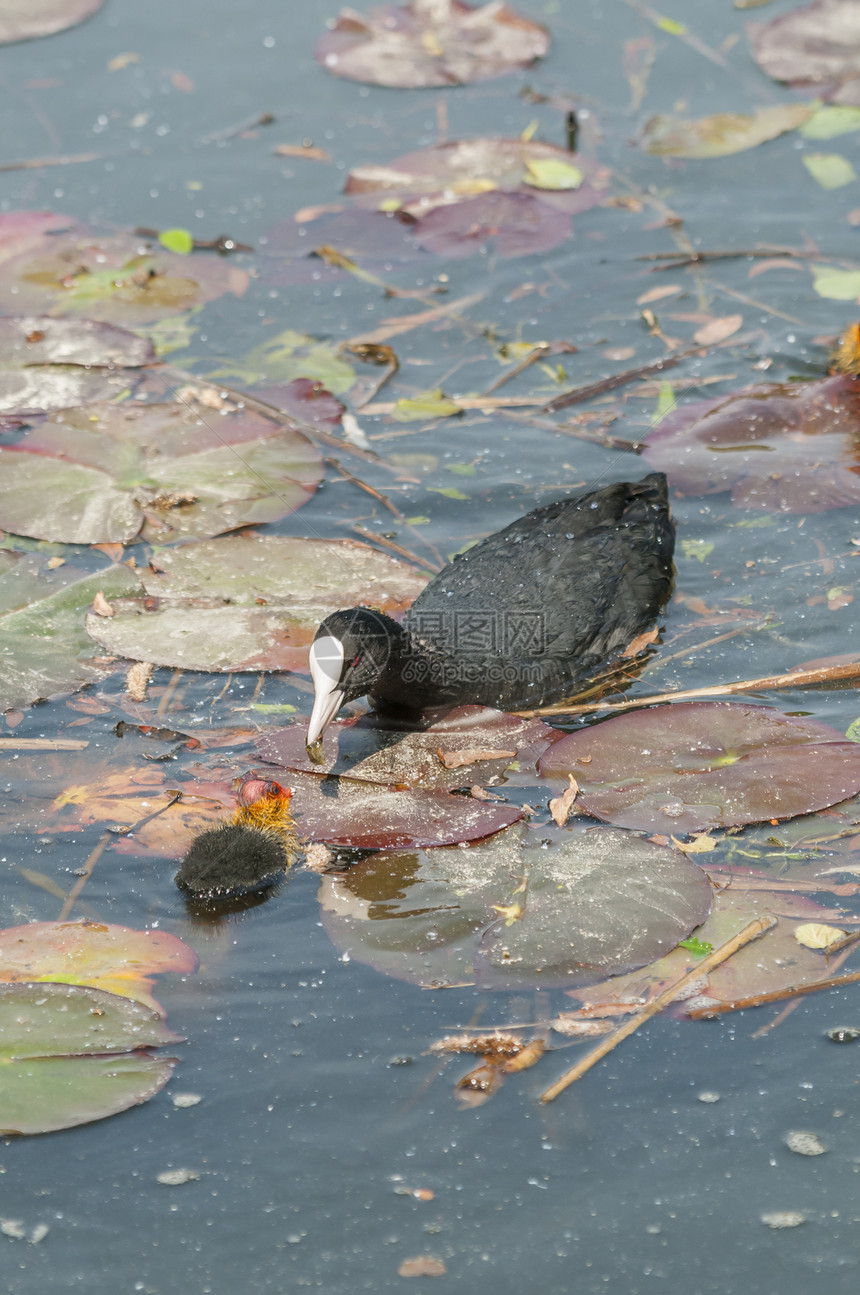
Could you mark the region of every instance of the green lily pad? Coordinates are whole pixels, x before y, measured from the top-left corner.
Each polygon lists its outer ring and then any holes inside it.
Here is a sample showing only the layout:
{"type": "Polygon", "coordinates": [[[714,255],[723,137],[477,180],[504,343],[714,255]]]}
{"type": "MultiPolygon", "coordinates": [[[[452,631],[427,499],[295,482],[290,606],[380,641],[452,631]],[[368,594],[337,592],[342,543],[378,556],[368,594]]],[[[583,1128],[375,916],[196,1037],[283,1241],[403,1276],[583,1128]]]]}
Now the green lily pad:
{"type": "Polygon", "coordinates": [[[209,372],[208,377],[217,380],[238,380],[247,386],[263,382],[289,382],[299,379],[309,379],[320,384],[334,396],[345,394],[353,385],[356,379],[356,370],[341,357],[337,344],[318,339],[288,328],[250,350],[244,358],[209,372]]]}
{"type": "Polygon", "coordinates": [[[37,1134],[71,1127],[110,1116],[149,1099],[170,1079],[176,1063],[172,1058],[155,1057],[140,1050],[183,1041],[166,1028],[158,1014],[142,1004],[104,991],[72,985],[44,983],[0,984],[0,1134],[37,1134]]]}
{"type": "Polygon", "coordinates": [[[0,712],[27,705],[61,692],[72,691],[103,678],[105,669],[90,660],[97,652],[84,627],[84,613],[99,591],[108,599],[129,595],[139,588],[137,577],[127,566],[121,565],[86,575],[69,563],[51,571],[46,556],[4,553],[0,555],[0,712]]]}
{"type": "Polygon", "coordinates": [[[138,376],[126,370],[155,362],[155,352],[148,341],[118,327],[89,320],[60,320],[45,316],[26,316],[0,319],[0,414],[30,414],[59,410],[84,403],[107,399],[137,384],[138,376]]]}
{"type": "Polygon", "coordinates": [[[540,762],[539,771],[544,778],[565,780],[573,773],[581,788],[576,805],[587,813],[618,826],[673,834],[794,817],[841,802],[860,790],[860,749],[839,731],[817,721],[789,716],[771,708],[740,703],[710,703],[704,702],[654,707],[617,717],[565,737],[551,747],[540,762]]]}
{"type": "Polygon", "coordinates": [[[100,9],[105,0],[0,0],[0,44],[11,43],[50,35],[80,23],[100,9]]]}
{"type": "Polygon", "coordinates": [[[395,615],[405,610],[427,583],[426,578],[402,562],[355,541],[320,540],[271,536],[227,537],[159,552],[154,560],[159,570],[141,572],[145,596],[123,599],[114,604],[114,617],[89,616],[86,629],[98,643],[117,655],[188,669],[223,671],[242,670],[307,670],[307,649],[322,618],[340,607],[363,603],[395,615]]]}
{"type": "Polygon", "coordinates": [[[541,829],[539,833],[518,825],[480,844],[413,851],[385,850],[343,872],[324,877],[320,892],[323,923],[335,945],[386,974],[431,987],[474,982],[505,989],[587,983],[640,966],[667,952],[707,917],[712,892],[705,874],[679,852],[612,829],[541,829]]]}
{"type": "Polygon", "coordinates": [[[301,433],[250,411],[238,410],[222,414],[190,400],[172,405],[102,404],[64,411],[27,432],[14,446],[0,448],[0,527],[35,538],[78,543],[128,542],[138,537],[161,542],[183,537],[203,538],[250,524],[277,520],[302,505],[312,495],[322,475],[320,455],[301,433]]]}

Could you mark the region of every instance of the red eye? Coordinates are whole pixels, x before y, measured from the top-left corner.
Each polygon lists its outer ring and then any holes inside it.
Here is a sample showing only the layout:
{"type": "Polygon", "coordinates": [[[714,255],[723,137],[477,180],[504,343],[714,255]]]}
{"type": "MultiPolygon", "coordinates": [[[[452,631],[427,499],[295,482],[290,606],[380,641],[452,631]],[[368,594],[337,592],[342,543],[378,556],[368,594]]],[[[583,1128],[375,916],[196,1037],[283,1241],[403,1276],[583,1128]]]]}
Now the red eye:
{"type": "Polygon", "coordinates": [[[360,655],[357,655],[351,663],[351,668],[357,667],[360,661],[360,655]]]}

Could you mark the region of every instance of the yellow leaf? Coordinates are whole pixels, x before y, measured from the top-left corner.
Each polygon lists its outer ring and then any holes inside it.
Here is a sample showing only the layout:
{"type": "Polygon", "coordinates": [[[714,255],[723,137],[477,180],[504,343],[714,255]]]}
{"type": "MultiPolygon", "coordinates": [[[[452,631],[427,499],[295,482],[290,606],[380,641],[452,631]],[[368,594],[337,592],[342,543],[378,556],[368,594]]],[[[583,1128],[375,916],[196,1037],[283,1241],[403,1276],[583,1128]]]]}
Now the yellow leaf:
{"type": "Polygon", "coordinates": [[[524,181],[530,186],[546,190],[573,190],[579,188],[583,182],[583,172],[577,167],[565,161],[554,158],[528,158],[526,162],[524,181]]]}
{"type": "Polygon", "coordinates": [[[524,914],[524,908],[518,902],[508,906],[500,905],[492,905],[491,907],[505,918],[505,927],[510,926],[524,914]]]}
{"type": "Polygon", "coordinates": [[[826,949],[843,938],[847,932],[829,925],[818,923],[805,923],[796,928],[794,934],[797,941],[806,948],[815,949],[826,949]]]}
{"type": "Polygon", "coordinates": [[[673,835],[671,839],[675,846],[685,853],[703,853],[712,851],[717,845],[717,839],[704,833],[695,835],[693,841],[687,842],[683,842],[673,835]]]}

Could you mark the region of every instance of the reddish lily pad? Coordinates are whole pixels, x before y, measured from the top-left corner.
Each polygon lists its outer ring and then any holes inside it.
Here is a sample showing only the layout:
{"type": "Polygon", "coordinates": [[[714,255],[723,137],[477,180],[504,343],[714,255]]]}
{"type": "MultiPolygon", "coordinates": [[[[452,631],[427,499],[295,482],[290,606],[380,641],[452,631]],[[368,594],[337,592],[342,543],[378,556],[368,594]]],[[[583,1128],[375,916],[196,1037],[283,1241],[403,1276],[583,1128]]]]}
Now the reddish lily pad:
{"type": "Polygon", "coordinates": [[[817,0],[816,3],[792,10],[755,29],[753,33],[753,54],[760,67],[772,78],[803,88],[813,88],[818,95],[835,103],[853,105],[860,104],[860,14],[855,0],[817,0]]]}
{"type": "Polygon", "coordinates": [[[134,1000],[147,1006],[147,1010],[163,1016],[163,1011],[151,995],[152,975],[169,971],[181,974],[193,973],[197,966],[196,953],[175,936],[162,930],[139,931],[115,925],[87,922],[37,922],[22,926],[0,930],[0,982],[58,982],[71,985],[84,985],[134,1000]]]}
{"type": "Polygon", "coordinates": [[[0,414],[32,414],[62,409],[83,403],[108,399],[137,384],[138,376],[127,371],[156,361],[155,353],[149,341],[118,327],[89,320],[59,320],[44,316],[25,316],[0,319],[0,414]]]}
{"type": "Polygon", "coordinates": [[[706,494],[731,489],[733,503],[739,507],[789,513],[817,512],[860,502],[860,383],[850,376],[838,376],[797,384],[768,384],[712,400],[693,402],[667,415],[645,439],[644,455],[650,467],[665,471],[674,486],[688,494],[706,494]]]}
{"type": "Polygon", "coordinates": [[[78,543],[128,542],[137,537],[163,542],[181,537],[203,538],[253,523],[277,520],[302,505],[312,495],[322,475],[320,455],[301,433],[253,412],[236,409],[223,415],[190,400],[172,405],[102,404],[61,412],[28,432],[12,447],[0,447],[0,527],[35,538],[78,543]]]}
{"type": "Polygon", "coordinates": [[[602,201],[608,190],[611,172],[594,160],[537,140],[486,136],[449,142],[402,155],[389,164],[357,166],[350,172],[344,190],[361,206],[378,208],[383,202],[388,210],[394,200],[412,217],[423,217],[434,207],[455,205],[491,191],[528,193],[548,205],[571,214],[587,210],[602,201]]]}
{"type": "Polygon", "coordinates": [[[11,43],[50,35],[80,23],[100,9],[105,0],[0,0],[0,44],[11,43]]]}
{"type": "Polygon", "coordinates": [[[546,29],[527,19],[503,3],[492,3],[476,9],[457,0],[415,0],[404,7],[382,6],[364,16],[351,9],[343,10],[331,30],[318,40],[314,56],[331,74],[378,85],[407,88],[457,85],[501,76],[525,67],[546,54],[551,41],[546,29]]]}
{"type": "Polygon", "coordinates": [[[176,1063],[174,1058],[155,1057],[141,1049],[182,1042],[181,1037],[166,1029],[158,1013],[140,1003],[98,990],[65,984],[23,983],[0,985],[0,1135],[30,1135],[72,1127],[110,1116],[150,1099],[170,1078],[176,1063]]]}
{"type": "Polygon", "coordinates": [[[307,649],[322,618],[340,607],[362,602],[394,615],[405,610],[426,585],[426,578],[404,563],[358,542],[255,535],[228,537],[160,552],[155,560],[159,570],[140,573],[146,596],[116,601],[112,618],[89,615],[86,629],[95,640],[114,654],[180,668],[217,671],[250,670],[307,670],[307,649]]]}
{"type": "Polygon", "coordinates": [[[321,382],[311,378],[302,377],[285,382],[260,383],[249,388],[251,394],[304,424],[330,431],[337,427],[346,408],[321,382]]]}
{"type": "Polygon", "coordinates": [[[532,831],[519,827],[469,847],[382,852],[344,872],[324,877],[320,893],[324,926],[335,945],[386,974],[431,987],[477,982],[490,987],[518,988],[586,983],[648,962],[674,946],[708,915],[712,892],[705,874],[680,853],[612,829],[532,831]]]}
{"type": "Polygon", "coordinates": [[[622,827],[671,834],[793,817],[841,802],[860,790],[860,745],[845,740],[839,731],[817,721],[792,717],[766,707],[735,703],[679,703],[625,714],[562,738],[540,760],[540,775],[551,780],[574,776],[582,789],[576,805],[588,814],[622,827]]]}
{"type": "Polygon", "coordinates": [[[321,213],[312,219],[303,213],[301,221],[294,219],[278,222],[269,232],[266,245],[265,279],[274,284],[321,283],[335,282],[347,276],[349,270],[328,264],[316,254],[316,249],[324,245],[333,247],[345,257],[372,271],[389,274],[392,266],[404,265],[426,258],[427,252],[417,244],[413,234],[414,220],[394,212],[349,210],[321,213]]]}
{"type": "Polygon", "coordinates": [[[5,268],[0,284],[0,308],[18,314],[80,315],[93,320],[131,324],[153,322],[230,292],[241,297],[248,286],[245,272],[215,254],[197,253],[192,257],[178,255],[133,234],[122,231],[99,232],[75,220],[49,213],[4,213],[0,221],[0,262],[5,268]]]}
{"type": "Polygon", "coordinates": [[[107,599],[129,595],[139,587],[137,577],[127,566],[120,565],[98,572],[85,573],[70,563],[51,570],[48,557],[34,554],[0,555],[0,712],[25,706],[58,693],[75,690],[104,677],[104,667],[90,659],[98,653],[84,627],[84,613],[100,591],[107,599]]]}
{"type": "Polygon", "coordinates": [[[501,257],[509,258],[547,251],[556,246],[571,234],[571,220],[567,214],[526,193],[489,192],[453,205],[437,207],[416,222],[413,233],[420,245],[433,253],[453,257],[467,257],[489,245],[501,257]]]}
{"type": "Polygon", "coordinates": [[[343,775],[382,784],[439,790],[472,785],[504,772],[512,765],[517,769],[533,770],[546,748],[560,737],[557,731],[537,719],[528,720],[487,707],[472,705],[455,708],[422,730],[388,717],[375,715],[333,721],[323,736],[323,764],[311,763],[305,749],[306,725],[296,724],[260,738],[255,747],[260,758],[295,773],[343,775]],[[448,769],[439,755],[463,755],[463,761],[448,769]],[[494,759],[493,751],[506,753],[494,759]]]}

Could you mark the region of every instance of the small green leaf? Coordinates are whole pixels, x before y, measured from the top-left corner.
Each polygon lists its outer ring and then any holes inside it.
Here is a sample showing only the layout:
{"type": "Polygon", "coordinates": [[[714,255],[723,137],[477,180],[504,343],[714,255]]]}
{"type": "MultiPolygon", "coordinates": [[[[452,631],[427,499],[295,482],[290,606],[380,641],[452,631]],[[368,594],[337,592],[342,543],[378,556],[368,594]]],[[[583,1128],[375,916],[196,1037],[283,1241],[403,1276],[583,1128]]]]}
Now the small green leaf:
{"type": "Polygon", "coordinates": [[[251,710],[266,714],[291,714],[295,713],[297,708],[293,705],[289,704],[273,704],[253,703],[250,707],[251,710]]]}
{"type": "Polygon", "coordinates": [[[807,169],[816,181],[826,190],[830,190],[842,187],[856,179],[856,173],[850,161],[841,154],[811,153],[803,155],[802,160],[807,169]]]}
{"type": "Polygon", "coordinates": [[[448,417],[461,411],[461,407],[443,393],[441,388],[419,394],[415,398],[398,400],[392,413],[393,420],[405,422],[429,418],[448,417]]]}
{"type": "Polygon", "coordinates": [[[685,557],[692,559],[694,558],[703,563],[714,550],[714,543],[700,539],[684,539],[681,544],[682,550],[685,557]]]}
{"type": "Polygon", "coordinates": [[[188,230],[181,228],[173,228],[160,232],[158,241],[168,250],[185,256],[193,250],[193,236],[188,230]]]}
{"type": "Polygon", "coordinates": [[[845,735],[849,741],[860,743],[860,716],[849,725],[845,735]]]}
{"type": "Polygon", "coordinates": [[[431,492],[440,494],[450,499],[468,501],[469,496],[453,487],[427,487],[431,492]]]}
{"type": "Polygon", "coordinates": [[[476,473],[476,468],[474,464],[468,463],[456,463],[444,465],[446,470],[453,473],[464,476],[474,476],[476,473]]]}
{"type": "Polygon", "coordinates": [[[663,381],[660,386],[657,404],[652,421],[652,425],[659,423],[669,412],[675,408],[676,400],[673,384],[668,381],[663,381]]]}
{"type": "Polygon", "coordinates": [[[680,36],[688,34],[688,29],[685,24],[664,16],[656,16],[655,25],[661,30],[673,35],[680,36]]]}
{"type": "Polygon", "coordinates": [[[377,210],[384,213],[389,213],[399,210],[401,204],[401,200],[394,197],[390,197],[381,201],[378,205],[377,210]]]}
{"type": "Polygon", "coordinates": [[[550,158],[528,158],[526,162],[526,167],[524,179],[529,186],[546,190],[573,190],[580,187],[584,178],[583,173],[578,167],[560,159],[550,158]]]}
{"type": "Polygon", "coordinates": [[[703,956],[710,953],[713,947],[710,942],[700,941],[696,936],[692,936],[679,942],[678,947],[683,948],[697,956],[703,956]]]}
{"type": "Polygon", "coordinates": [[[775,518],[768,515],[759,517],[744,519],[736,522],[728,523],[731,527],[736,528],[751,529],[775,526],[776,522],[775,518]]]}
{"type": "Polygon", "coordinates": [[[800,134],[809,139],[827,139],[860,129],[860,107],[828,105],[817,108],[810,119],[800,129],[800,134]]]}
{"type": "Polygon", "coordinates": [[[405,518],[407,524],[413,526],[417,526],[430,524],[431,519],[428,516],[420,515],[405,518]]]}
{"type": "Polygon", "coordinates": [[[837,300],[857,300],[860,295],[860,271],[849,271],[840,269],[836,267],[820,267],[814,271],[814,279],[813,286],[816,293],[821,297],[837,300]]]}

